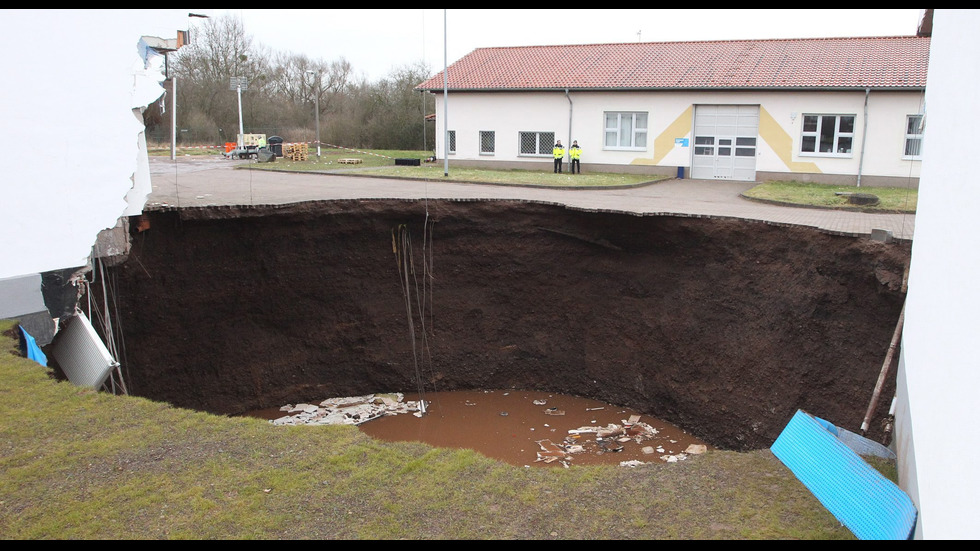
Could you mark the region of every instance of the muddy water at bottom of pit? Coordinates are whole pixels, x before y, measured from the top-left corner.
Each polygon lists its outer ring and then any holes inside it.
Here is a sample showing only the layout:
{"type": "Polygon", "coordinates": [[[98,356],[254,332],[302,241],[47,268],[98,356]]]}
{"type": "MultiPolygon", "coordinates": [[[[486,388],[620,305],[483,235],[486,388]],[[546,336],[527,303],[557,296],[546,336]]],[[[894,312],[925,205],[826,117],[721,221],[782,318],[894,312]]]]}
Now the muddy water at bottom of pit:
{"type": "MultiPolygon", "coordinates": [[[[691,456],[686,452],[690,445],[712,447],[678,427],[662,420],[639,414],[632,410],[591,399],[544,392],[512,390],[478,390],[468,391],[426,392],[423,396],[427,406],[424,415],[405,414],[388,415],[357,425],[362,432],[382,441],[420,441],[436,447],[472,449],[484,455],[517,466],[619,465],[624,462],[660,462],[684,460],[691,456]],[[634,416],[640,417],[636,427],[653,428],[641,436],[627,439],[605,438],[597,441],[597,433],[578,429],[594,427],[622,426],[634,416]],[[547,461],[539,454],[548,443],[581,447],[557,460],[547,461]]],[[[279,411],[264,410],[251,415],[269,419],[284,415],[279,411]]],[[[404,394],[405,401],[419,401],[419,394],[404,394]]]]}

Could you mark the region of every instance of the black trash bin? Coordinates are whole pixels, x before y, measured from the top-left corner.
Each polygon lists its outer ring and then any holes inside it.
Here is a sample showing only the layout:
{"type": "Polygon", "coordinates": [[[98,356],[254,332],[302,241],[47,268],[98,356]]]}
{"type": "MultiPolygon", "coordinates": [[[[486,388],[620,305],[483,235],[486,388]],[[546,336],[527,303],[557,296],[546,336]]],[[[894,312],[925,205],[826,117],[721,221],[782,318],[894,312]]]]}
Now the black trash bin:
{"type": "Polygon", "coordinates": [[[284,139],[278,136],[272,136],[267,139],[267,144],[268,148],[272,153],[276,157],[283,157],[283,148],[282,146],[284,139]]]}

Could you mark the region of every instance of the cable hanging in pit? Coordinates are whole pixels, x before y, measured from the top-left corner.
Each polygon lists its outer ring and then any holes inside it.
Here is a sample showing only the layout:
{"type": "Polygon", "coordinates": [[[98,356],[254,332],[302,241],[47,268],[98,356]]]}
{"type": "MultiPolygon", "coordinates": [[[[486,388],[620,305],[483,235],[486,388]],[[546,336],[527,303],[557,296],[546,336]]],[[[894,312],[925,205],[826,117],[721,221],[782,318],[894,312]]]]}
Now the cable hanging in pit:
{"type": "Polygon", "coordinates": [[[427,335],[431,331],[432,301],[431,283],[432,279],[431,269],[432,265],[431,252],[431,225],[427,214],[424,226],[423,237],[423,257],[421,279],[421,290],[419,284],[419,275],[415,262],[410,232],[404,223],[392,230],[392,248],[395,255],[400,284],[405,303],[409,337],[411,343],[417,389],[422,414],[426,413],[424,374],[426,364],[431,365],[431,354],[427,335]],[[419,333],[416,333],[416,314],[418,318],[419,333]],[[413,302],[416,308],[413,314],[413,302]]]}

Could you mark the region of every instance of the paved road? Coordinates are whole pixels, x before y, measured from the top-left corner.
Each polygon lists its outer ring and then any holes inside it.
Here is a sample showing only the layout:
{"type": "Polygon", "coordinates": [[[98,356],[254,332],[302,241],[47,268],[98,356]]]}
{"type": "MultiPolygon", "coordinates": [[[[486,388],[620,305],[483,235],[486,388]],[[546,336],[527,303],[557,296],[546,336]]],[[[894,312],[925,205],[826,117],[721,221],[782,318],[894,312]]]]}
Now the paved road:
{"type": "Polygon", "coordinates": [[[231,160],[220,157],[150,157],[150,169],[153,191],[149,197],[147,208],[279,204],[315,200],[396,198],[403,199],[513,199],[555,203],[586,210],[602,210],[650,214],[675,214],[714,217],[730,217],[820,228],[831,233],[858,236],[870,235],[874,229],[889,231],[897,239],[911,239],[914,232],[915,214],[869,214],[860,212],[776,206],[743,199],[740,194],[754,183],[701,180],[670,180],[643,187],[613,190],[583,190],[549,189],[457,183],[449,181],[420,181],[363,177],[338,174],[285,173],[262,170],[234,169],[255,160],[231,160]]]}

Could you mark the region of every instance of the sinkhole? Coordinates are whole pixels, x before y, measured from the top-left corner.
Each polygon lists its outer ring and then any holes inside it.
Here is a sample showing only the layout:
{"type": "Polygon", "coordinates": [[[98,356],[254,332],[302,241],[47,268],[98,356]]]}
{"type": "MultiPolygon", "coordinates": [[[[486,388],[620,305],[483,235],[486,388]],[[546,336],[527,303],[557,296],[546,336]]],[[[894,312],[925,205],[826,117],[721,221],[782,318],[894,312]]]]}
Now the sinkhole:
{"type": "MultiPolygon", "coordinates": [[[[283,206],[223,207],[151,210],[130,223],[131,249],[126,260],[107,268],[108,277],[91,285],[92,297],[108,296],[118,317],[113,327],[124,345],[123,372],[129,393],[189,409],[227,415],[332,397],[388,392],[521,389],[595,398],[669,421],[719,448],[741,451],[768,447],[798,409],[856,431],[868,406],[902,308],[911,243],[834,235],[812,229],[743,220],[576,210],[559,205],[517,201],[353,200],[308,202],[283,206]]],[[[881,440],[895,378],[893,368],[867,437],[881,440]]]]}

